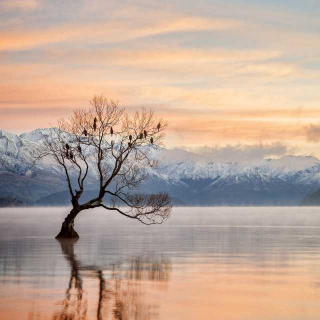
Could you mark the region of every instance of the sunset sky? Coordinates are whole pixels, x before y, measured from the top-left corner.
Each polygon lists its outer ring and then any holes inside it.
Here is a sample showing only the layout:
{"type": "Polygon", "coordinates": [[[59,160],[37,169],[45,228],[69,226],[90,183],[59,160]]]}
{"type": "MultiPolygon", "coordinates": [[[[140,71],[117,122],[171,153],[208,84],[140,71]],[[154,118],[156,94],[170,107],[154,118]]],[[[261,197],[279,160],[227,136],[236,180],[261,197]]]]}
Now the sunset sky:
{"type": "Polygon", "coordinates": [[[169,122],[166,144],[170,147],[198,148],[204,146],[218,148],[259,149],[267,156],[280,156],[288,153],[320,156],[320,0],[230,0],[226,1],[206,0],[119,1],[109,0],[0,0],[0,129],[18,133],[56,124],[56,118],[69,115],[73,108],[88,106],[88,102],[94,94],[102,94],[111,99],[117,100],[131,112],[140,106],[150,107],[169,122]]]}

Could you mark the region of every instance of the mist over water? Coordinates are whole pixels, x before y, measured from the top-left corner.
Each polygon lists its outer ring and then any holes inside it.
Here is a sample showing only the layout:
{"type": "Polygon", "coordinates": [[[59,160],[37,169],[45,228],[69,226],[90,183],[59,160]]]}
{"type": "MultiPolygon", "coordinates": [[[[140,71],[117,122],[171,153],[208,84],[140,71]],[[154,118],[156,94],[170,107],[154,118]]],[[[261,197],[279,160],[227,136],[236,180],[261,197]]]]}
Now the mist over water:
{"type": "Polygon", "coordinates": [[[44,208],[0,209],[0,319],[155,319],[275,319],[319,319],[320,279],[320,210],[316,208],[216,208],[174,208],[171,218],[163,225],[145,226],[112,212],[98,209],[81,212],[76,222],[76,228],[81,238],[76,242],[60,242],[54,239],[69,208],[44,208]]]}

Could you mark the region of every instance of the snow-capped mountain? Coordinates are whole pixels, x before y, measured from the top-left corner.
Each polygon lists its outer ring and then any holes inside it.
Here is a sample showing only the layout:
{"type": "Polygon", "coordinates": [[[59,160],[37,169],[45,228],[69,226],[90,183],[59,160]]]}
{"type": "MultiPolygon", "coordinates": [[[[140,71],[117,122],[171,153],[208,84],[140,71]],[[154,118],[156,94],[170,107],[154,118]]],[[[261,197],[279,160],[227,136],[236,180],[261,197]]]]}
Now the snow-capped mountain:
{"type": "MultiPolygon", "coordinates": [[[[298,205],[304,197],[320,188],[320,162],[316,157],[288,156],[277,159],[267,159],[252,163],[230,162],[219,162],[207,156],[179,149],[169,150],[164,149],[153,154],[161,162],[158,168],[150,171],[149,180],[141,187],[149,192],[166,191],[181,204],[192,205],[298,205]]],[[[65,178],[61,169],[52,159],[48,158],[35,162],[33,151],[45,137],[49,135],[51,129],[38,129],[31,132],[17,135],[0,130],[0,197],[14,196],[28,203],[33,203],[38,200],[42,203],[41,199],[45,199],[58,192],[64,192],[66,188],[65,178]]],[[[95,190],[94,176],[88,182],[88,189],[95,190]]]]}

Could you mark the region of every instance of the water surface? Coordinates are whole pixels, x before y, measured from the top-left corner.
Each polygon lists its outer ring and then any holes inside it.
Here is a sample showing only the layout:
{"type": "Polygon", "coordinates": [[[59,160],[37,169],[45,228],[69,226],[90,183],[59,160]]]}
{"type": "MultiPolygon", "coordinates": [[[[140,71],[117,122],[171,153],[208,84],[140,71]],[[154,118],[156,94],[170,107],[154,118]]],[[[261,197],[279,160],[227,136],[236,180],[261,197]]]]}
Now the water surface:
{"type": "Polygon", "coordinates": [[[175,208],[170,220],[163,225],[145,226],[136,221],[122,217],[115,213],[97,209],[81,213],[75,227],[81,238],[76,242],[60,242],[54,239],[68,208],[17,208],[0,210],[0,320],[38,319],[128,319],[145,320],[149,319],[178,320],[198,319],[263,320],[316,320],[320,319],[320,208],[175,208]]]}

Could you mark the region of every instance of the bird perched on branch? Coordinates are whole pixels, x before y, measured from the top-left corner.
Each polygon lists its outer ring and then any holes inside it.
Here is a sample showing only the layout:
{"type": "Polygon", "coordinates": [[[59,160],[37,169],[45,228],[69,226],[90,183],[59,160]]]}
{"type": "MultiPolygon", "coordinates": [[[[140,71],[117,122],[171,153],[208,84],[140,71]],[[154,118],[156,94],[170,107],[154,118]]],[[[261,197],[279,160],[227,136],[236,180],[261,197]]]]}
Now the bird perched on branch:
{"type": "Polygon", "coordinates": [[[96,131],[97,127],[96,121],[97,123],[97,119],[95,116],[93,126],[94,131],[96,131]]]}
{"type": "Polygon", "coordinates": [[[159,133],[159,131],[161,127],[160,121],[157,126],[158,131],[159,133]]]}

